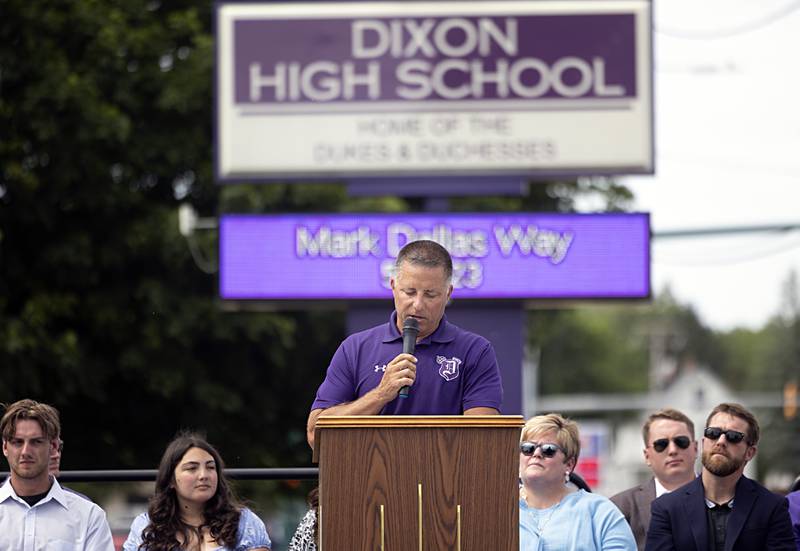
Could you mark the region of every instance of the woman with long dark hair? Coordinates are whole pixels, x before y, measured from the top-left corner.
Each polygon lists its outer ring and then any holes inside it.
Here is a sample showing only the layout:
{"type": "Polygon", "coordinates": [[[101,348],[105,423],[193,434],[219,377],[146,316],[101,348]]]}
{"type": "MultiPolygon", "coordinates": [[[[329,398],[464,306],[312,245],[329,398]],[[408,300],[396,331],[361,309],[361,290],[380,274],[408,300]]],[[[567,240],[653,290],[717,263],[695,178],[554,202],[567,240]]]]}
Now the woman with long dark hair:
{"type": "Polygon", "coordinates": [[[160,462],[154,495],[150,501],[148,512],[138,516],[132,524],[130,533],[123,547],[124,551],[269,551],[271,543],[263,522],[253,513],[238,502],[223,473],[224,464],[217,450],[196,433],[181,433],[169,444],[160,462]]]}

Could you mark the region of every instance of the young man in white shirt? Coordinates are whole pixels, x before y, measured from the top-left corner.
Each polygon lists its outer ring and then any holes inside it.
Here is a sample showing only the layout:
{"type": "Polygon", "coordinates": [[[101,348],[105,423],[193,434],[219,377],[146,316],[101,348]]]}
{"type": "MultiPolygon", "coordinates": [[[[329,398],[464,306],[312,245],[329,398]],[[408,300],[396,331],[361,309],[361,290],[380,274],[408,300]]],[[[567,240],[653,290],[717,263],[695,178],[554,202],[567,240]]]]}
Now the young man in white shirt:
{"type": "Polygon", "coordinates": [[[59,446],[60,424],[58,413],[52,406],[25,399],[8,406],[0,422],[3,452],[7,460],[11,474],[0,488],[0,551],[43,551],[59,548],[81,551],[114,551],[114,545],[104,511],[94,503],[74,493],[65,491],[49,473],[49,463],[59,446]]]}

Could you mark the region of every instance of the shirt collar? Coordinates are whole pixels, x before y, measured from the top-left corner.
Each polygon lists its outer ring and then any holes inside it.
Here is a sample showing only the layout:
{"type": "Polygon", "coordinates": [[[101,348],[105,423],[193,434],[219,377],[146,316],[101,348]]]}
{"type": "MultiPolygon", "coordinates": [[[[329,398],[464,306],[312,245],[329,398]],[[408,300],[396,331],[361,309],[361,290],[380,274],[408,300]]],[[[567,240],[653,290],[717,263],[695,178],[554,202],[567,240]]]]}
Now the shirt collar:
{"type": "Polygon", "coordinates": [[[10,481],[10,477],[7,477],[5,481],[1,487],[0,485],[0,502],[4,502],[7,499],[15,495],[11,486],[10,481]]]}
{"type": "MultiPolygon", "coordinates": [[[[57,502],[65,508],[68,508],[66,494],[55,478],[52,478],[52,484],[46,496],[35,505],[33,506],[35,507],[48,501],[53,500],[57,502]]],[[[0,489],[0,502],[3,502],[10,498],[21,503],[27,504],[24,500],[17,495],[12,486],[10,481],[10,477],[8,477],[0,489]]]]}
{"type": "MultiPolygon", "coordinates": [[[[444,343],[450,342],[454,340],[456,336],[456,330],[454,326],[447,321],[446,315],[443,315],[438,327],[434,332],[417,343],[418,344],[430,344],[431,342],[444,343]]],[[[382,342],[387,343],[397,341],[402,339],[402,335],[397,326],[397,313],[395,309],[390,316],[390,319],[385,331],[382,342]]]]}
{"type": "Polygon", "coordinates": [[[707,508],[712,509],[718,507],[727,507],[728,509],[732,509],[734,504],[734,499],[732,499],[726,503],[722,504],[717,504],[705,497],[705,501],[707,508]]]}
{"type": "Polygon", "coordinates": [[[68,505],[67,496],[65,491],[60,485],[54,476],[50,492],[49,493],[45,500],[50,497],[51,497],[65,508],[68,509],[68,505]]]}
{"type": "Polygon", "coordinates": [[[656,498],[660,497],[660,496],[670,492],[670,490],[666,489],[660,482],[657,477],[654,477],[655,485],[655,490],[656,498]]]}

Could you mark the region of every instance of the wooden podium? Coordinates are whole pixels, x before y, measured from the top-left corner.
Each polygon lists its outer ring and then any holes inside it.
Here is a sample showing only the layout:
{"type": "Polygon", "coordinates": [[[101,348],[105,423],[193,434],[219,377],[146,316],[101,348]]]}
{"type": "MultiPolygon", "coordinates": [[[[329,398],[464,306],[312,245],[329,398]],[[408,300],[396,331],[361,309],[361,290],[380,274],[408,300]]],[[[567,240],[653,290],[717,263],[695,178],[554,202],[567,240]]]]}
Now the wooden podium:
{"type": "Polygon", "coordinates": [[[519,437],[523,421],[521,416],[322,416],[316,422],[314,460],[319,463],[320,507],[319,511],[320,551],[515,551],[519,549],[518,500],[519,437]]]}

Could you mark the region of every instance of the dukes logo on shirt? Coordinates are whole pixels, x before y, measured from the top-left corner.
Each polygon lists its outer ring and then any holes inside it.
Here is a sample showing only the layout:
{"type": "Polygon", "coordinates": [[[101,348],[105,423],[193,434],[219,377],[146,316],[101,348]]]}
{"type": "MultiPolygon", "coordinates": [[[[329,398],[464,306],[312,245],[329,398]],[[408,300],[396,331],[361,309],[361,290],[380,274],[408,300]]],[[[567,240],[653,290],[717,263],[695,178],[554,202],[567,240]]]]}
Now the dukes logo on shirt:
{"type": "Polygon", "coordinates": [[[449,359],[443,356],[436,356],[436,362],[439,366],[440,364],[439,373],[446,381],[451,381],[455,379],[459,376],[459,366],[463,363],[461,359],[455,357],[449,358],[449,359]]]}

